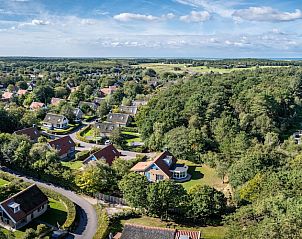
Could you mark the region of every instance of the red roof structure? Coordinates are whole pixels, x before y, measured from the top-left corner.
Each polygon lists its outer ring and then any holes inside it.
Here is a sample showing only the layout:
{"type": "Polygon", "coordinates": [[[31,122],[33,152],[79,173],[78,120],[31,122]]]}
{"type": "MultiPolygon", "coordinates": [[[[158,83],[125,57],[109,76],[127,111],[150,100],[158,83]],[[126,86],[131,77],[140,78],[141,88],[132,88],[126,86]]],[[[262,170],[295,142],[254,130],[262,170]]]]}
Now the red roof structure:
{"type": "Polygon", "coordinates": [[[121,156],[121,153],[111,144],[109,144],[109,145],[102,149],[89,156],[87,159],[85,159],[83,163],[86,164],[90,162],[90,161],[94,161],[102,159],[105,159],[106,163],[110,165],[111,166],[113,162],[117,157],[121,156]]]}
{"type": "Polygon", "coordinates": [[[59,151],[59,156],[61,156],[65,154],[68,154],[70,150],[74,147],[75,147],[75,143],[74,142],[69,135],[67,136],[50,141],[49,144],[51,147],[59,151]]]}

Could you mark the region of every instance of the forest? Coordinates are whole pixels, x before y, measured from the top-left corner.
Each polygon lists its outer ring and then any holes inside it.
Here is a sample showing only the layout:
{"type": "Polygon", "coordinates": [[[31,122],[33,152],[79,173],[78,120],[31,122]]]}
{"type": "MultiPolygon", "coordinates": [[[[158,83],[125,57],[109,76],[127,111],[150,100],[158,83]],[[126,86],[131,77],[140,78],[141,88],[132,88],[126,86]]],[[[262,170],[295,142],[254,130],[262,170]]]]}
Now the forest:
{"type": "Polygon", "coordinates": [[[225,217],[225,221],[230,227],[228,234],[229,238],[296,238],[301,237],[301,184],[302,176],[300,168],[302,161],[301,146],[296,144],[290,135],[301,126],[301,94],[302,72],[299,67],[281,68],[258,69],[254,71],[244,71],[227,74],[215,74],[181,80],[160,91],[139,113],[137,120],[140,132],[149,148],[153,150],[168,149],[178,158],[205,163],[215,167],[221,176],[227,176],[235,192],[233,203],[235,212],[231,216],[225,217]]]}

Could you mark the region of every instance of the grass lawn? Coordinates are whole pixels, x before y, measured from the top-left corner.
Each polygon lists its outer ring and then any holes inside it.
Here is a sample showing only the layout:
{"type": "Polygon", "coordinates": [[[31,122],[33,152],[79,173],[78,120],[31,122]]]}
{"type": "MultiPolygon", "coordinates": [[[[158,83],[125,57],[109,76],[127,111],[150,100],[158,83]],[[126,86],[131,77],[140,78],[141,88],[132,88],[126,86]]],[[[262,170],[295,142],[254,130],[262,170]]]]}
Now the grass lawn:
{"type": "MultiPolygon", "coordinates": [[[[202,237],[202,238],[207,239],[223,239],[228,229],[224,226],[219,226],[195,227],[191,227],[183,226],[173,223],[172,222],[171,228],[174,228],[174,225],[176,229],[193,230],[197,230],[201,231],[202,237]]],[[[121,225],[120,226],[124,225],[126,223],[138,224],[143,225],[155,227],[163,227],[163,228],[167,227],[167,223],[166,222],[162,222],[160,219],[143,216],[139,218],[134,218],[126,220],[121,220],[121,225]]],[[[121,229],[119,228],[115,228],[119,230],[121,229]]],[[[171,222],[168,223],[171,224],[171,222]]]]}
{"type": "Polygon", "coordinates": [[[9,182],[1,178],[0,179],[0,187],[1,187],[9,183],[9,182]]]}
{"type": "Polygon", "coordinates": [[[126,141],[128,146],[131,146],[131,143],[136,142],[142,142],[142,138],[141,140],[140,135],[141,134],[134,132],[123,131],[122,134],[124,136],[125,140],[126,141]]]}
{"type": "Polygon", "coordinates": [[[83,165],[82,161],[71,161],[65,162],[63,161],[61,162],[63,166],[69,167],[71,169],[76,170],[80,169],[83,165]]]}
{"type": "Polygon", "coordinates": [[[183,163],[189,166],[188,173],[192,175],[192,176],[191,180],[183,183],[181,183],[184,187],[187,191],[188,190],[192,187],[198,185],[208,185],[218,189],[222,189],[226,185],[224,185],[222,180],[217,174],[215,170],[215,169],[209,167],[209,166],[202,164],[196,164],[192,162],[179,160],[178,163],[183,163]]]}
{"type": "Polygon", "coordinates": [[[62,202],[54,200],[50,198],[49,200],[49,204],[50,208],[42,215],[37,219],[40,220],[44,222],[46,222],[54,226],[58,225],[57,224],[57,221],[61,226],[66,221],[67,215],[67,210],[66,206],[62,202]]]}

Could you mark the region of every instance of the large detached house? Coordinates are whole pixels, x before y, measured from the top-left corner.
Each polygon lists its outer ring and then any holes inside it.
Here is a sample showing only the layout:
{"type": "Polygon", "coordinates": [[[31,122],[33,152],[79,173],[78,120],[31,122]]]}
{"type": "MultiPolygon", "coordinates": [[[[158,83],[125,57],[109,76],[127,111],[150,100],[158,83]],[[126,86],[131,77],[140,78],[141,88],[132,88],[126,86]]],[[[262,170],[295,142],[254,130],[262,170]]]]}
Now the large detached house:
{"type": "Polygon", "coordinates": [[[14,229],[18,229],[24,226],[29,223],[35,218],[39,217],[41,215],[47,210],[48,206],[48,198],[35,184],[14,195],[0,203],[0,222],[14,229]]]}
{"type": "Polygon", "coordinates": [[[75,154],[75,144],[74,142],[69,135],[67,136],[53,140],[49,142],[48,143],[49,147],[54,149],[57,150],[59,155],[60,159],[73,158],[75,154]]]}
{"type": "Polygon", "coordinates": [[[97,161],[98,160],[103,160],[108,164],[111,166],[114,160],[120,156],[121,156],[121,153],[111,144],[102,149],[89,156],[88,158],[83,161],[84,164],[88,164],[88,163],[97,161]]]}
{"type": "Polygon", "coordinates": [[[120,126],[128,126],[129,122],[130,124],[131,119],[129,114],[115,113],[109,113],[107,117],[107,122],[108,122],[119,125],[120,126]]]}
{"type": "Polygon", "coordinates": [[[135,106],[120,106],[119,111],[123,113],[133,115],[133,116],[136,115],[137,111],[137,107],[135,106]]]}
{"type": "Polygon", "coordinates": [[[37,142],[39,137],[40,137],[40,133],[38,129],[37,130],[36,126],[32,126],[34,127],[25,128],[14,132],[15,134],[20,135],[24,135],[28,136],[31,141],[33,142],[37,142]]]}
{"type": "Polygon", "coordinates": [[[192,176],[187,173],[189,167],[183,164],[177,164],[177,160],[176,159],[170,152],[166,151],[165,151],[160,154],[153,160],[152,161],[140,162],[135,165],[130,170],[141,174],[146,176],[148,180],[148,181],[153,182],[164,180],[172,179],[178,181],[186,181],[190,179],[191,177],[192,176]]]}
{"type": "Polygon", "coordinates": [[[96,123],[95,123],[94,127],[96,127],[100,132],[100,136],[103,137],[109,137],[114,129],[119,128],[119,125],[113,123],[105,122],[98,122],[96,123]]]}
{"type": "Polygon", "coordinates": [[[43,126],[48,128],[50,129],[54,129],[54,128],[58,129],[62,129],[67,128],[69,122],[67,118],[65,116],[51,113],[48,113],[45,117],[43,121],[43,126]]]}
{"type": "Polygon", "coordinates": [[[201,235],[200,231],[194,231],[182,230],[166,228],[152,227],[134,224],[125,224],[124,228],[122,233],[118,233],[118,234],[114,236],[114,239],[200,239],[201,235]]]}

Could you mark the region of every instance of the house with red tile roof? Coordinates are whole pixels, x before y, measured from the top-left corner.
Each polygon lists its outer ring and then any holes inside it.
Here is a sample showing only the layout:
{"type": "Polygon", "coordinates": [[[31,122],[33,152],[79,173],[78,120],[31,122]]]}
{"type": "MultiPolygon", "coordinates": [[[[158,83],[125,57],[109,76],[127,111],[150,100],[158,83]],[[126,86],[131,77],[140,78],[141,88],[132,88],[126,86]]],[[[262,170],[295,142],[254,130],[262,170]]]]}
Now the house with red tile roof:
{"type": "Polygon", "coordinates": [[[32,102],[30,106],[30,110],[37,110],[43,108],[45,108],[45,104],[41,102],[32,102]]]}
{"type": "Polygon", "coordinates": [[[201,237],[201,232],[199,231],[194,231],[182,230],[166,228],[154,227],[147,226],[134,224],[125,224],[124,228],[122,233],[117,233],[114,238],[115,239],[200,239],[201,237]]]}
{"type": "Polygon", "coordinates": [[[7,101],[11,100],[14,96],[14,93],[10,92],[4,92],[2,95],[2,100],[7,101]]]}
{"type": "Polygon", "coordinates": [[[75,154],[75,144],[74,142],[69,135],[61,138],[56,139],[48,142],[48,146],[58,151],[58,156],[59,154],[60,159],[73,158],[75,154]]]}
{"type": "Polygon", "coordinates": [[[133,166],[130,170],[141,174],[147,177],[148,181],[153,182],[172,179],[180,182],[187,181],[191,179],[191,175],[187,173],[188,169],[188,166],[183,164],[177,164],[177,160],[169,151],[165,151],[160,153],[156,158],[150,161],[140,162],[133,166]]]}
{"type": "Polygon", "coordinates": [[[53,97],[52,99],[51,97],[51,105],[55,106],[59,105],[60,102],[64,101],[64,99],[58,98],[53,97]]]}
{"type": "Polygon", "coordinates": [[[28,91],[23,89],[19,89],[17,92],[18,97],[19,96],[27,94],[28,91]]]}
{"type": "Polygon", "coordinates": [[[99,92],[100,97],[104,97],[108,95],[110,95],[116,91],[118,89],[117,86],[110,86],[107,88],[101,88],[99,92]]]}
{"type": "Polygon", "coordinates": [[[25,128],[14,132],[14,134],[20,135],[24,135],[28,136],[31,141],[33,142],[37,142],[39,137],[40,137],[40,133],[38,129],[37,130],[36,126],[32,126],[34,127],[25,128]]]}
{"type": "Polygon", "coordinates": [[[45,213],[48,207],[48,199],[46,195],[39,189],[37,185],[33,184],[27,188],[3,201],[0,204],[0,222],[13,229],[18,229],[26,225],[36,218],[40,216],[45,213]]]}
{"type": "Polygon", "coordinates": [[[97,151],[91,155],[86,159],[82,162],[85,164],[92,163],[90,162],[95,162],[99,160],[103,160],[108,164],[111,166],[114,160],[122,155],[121,154],[112,144],[110,144],[105,147],[104,148],[97,151]]]}

